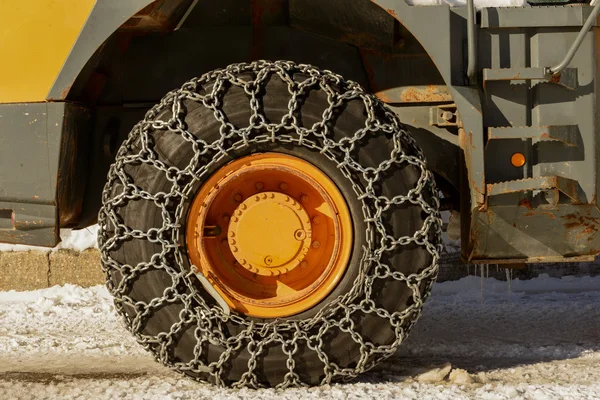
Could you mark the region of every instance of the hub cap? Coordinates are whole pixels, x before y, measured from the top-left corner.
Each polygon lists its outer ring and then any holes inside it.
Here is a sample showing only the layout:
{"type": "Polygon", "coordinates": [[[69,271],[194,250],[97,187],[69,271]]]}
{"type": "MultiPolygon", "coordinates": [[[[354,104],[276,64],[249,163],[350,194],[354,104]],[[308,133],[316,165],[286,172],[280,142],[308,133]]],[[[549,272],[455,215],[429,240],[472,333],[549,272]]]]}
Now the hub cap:
{"type": "Polygon", "coordinates": [[[204,275],[216,289],[232,309],[244,314],[264,318],[275,318],[293,315],[314,307],[330,293],[342,277],[351,255],[352,229],[350,214],[341,194],[333,182],[322,172],[306,161],[280,153],[268,153],[244,157],[229,163],[216,172],[202,187],[194,199],[189,215],[186,236],[189,255],[196,273],[204,275]]]}

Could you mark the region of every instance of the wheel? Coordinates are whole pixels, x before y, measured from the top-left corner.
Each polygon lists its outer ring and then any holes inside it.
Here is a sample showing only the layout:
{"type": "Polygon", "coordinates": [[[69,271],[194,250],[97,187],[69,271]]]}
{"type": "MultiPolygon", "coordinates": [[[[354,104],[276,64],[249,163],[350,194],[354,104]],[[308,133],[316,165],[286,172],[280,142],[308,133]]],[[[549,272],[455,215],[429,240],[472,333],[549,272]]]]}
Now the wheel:
{"type": "Polygon", "coordinates": [[[181,89],[171,92],[136,125],[120,149],[108,175],[99,216],[99,241],[102,264],[117,309],[136,339],[162,363],[193,378],[225,386],[280,387],[323,384],[353,378],[394,353],[418,317],[437,274],[441,228],[434,182],[420,151],[392,112],[357,85],[331,72],[289,62],[258,62],[228,66],[185,83],[181,89]]]}

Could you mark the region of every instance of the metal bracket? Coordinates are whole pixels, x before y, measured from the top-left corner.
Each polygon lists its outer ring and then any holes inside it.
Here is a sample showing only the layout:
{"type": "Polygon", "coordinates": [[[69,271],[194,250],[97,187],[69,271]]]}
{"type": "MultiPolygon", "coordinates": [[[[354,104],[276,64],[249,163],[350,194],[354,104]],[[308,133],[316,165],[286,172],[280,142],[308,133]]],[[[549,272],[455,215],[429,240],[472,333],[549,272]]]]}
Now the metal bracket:
{"type": "MultiPolygon", "coordinates": [[[[208,293],[217,303],[222,309],[225,315],[231,315],[231,310],[230,308],[224,299],[204,275],[200,273],[196,273],[195,275],[198,279],[204,288],[208,293]]],[[[200,271],[196,266],[192,266],[195,271],[200,271]]]]}
{"type": "Polygon", "coordinates": [[[483,87],[486,88],[486,82],[491,81],[504,81],[527,80],[538,80],[559,85],[571,90],[576,89],[578,84],[577,73],[577,68],[565,68],[560,74],[552,74],[549,68],[543,67],[538,67],[534,68],[505,68],[495,69],[483,68],[483,87]]]}
{"type": "Polygon", "coordinates": [[[531,139],[535,142],[544,141],[558,141],[569,147],[573,147],[577,145],[578,141],[579,130],[577,125],[549,125],[545,126],[534,126],[512,127],[488,127],[488,140],[505,139],[531,139]]]}
{"type": "Polygon", "coordinates": [[[460,118],[455,104],[449,104],[445,105],[441,105],[429,108],[429,122],[431,126],[446,127],[456,127],[460,126],[460,118]]]}
{"type": "Polygon", "coordinates": [[[578,183],[571,179],[558,176],[541,176],[543,177],[527,178],[518,180],[502,182],[487,185],[487,192],[488,196],[492,196],[511,193],[524,192],[536,190],[555,190],[561,192],[570,198],[573,203],[581,203],[578,191],[578,183]]]}

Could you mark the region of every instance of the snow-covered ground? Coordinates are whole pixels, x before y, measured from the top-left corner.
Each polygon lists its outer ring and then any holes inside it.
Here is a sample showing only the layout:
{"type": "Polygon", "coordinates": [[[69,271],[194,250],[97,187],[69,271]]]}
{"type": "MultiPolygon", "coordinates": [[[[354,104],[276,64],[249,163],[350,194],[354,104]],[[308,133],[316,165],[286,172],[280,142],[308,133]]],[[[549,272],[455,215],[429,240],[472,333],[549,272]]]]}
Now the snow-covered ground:
{"type": "Polygon", "coordinates": [[[117,318],[106,290],[101,287],[83,289],[75,286],[55,287],[38,291],[21,293],[9,292],[0,293],[0,398],[96,399],[111,398],[155,399],[315,399],[319,398],[354,399],[600,399],[600,278],[549,278],[545,276],[528,281],[512,281],[509,294],[507,283],[470,276],[459,281],[437,284],[421,319],[407,341],[395,357],[353,383],[314,388],[291,389],[277,392],[273,390],[236,390],[220,389],[191,381],[162,367],[135,343],[117,318]]]}

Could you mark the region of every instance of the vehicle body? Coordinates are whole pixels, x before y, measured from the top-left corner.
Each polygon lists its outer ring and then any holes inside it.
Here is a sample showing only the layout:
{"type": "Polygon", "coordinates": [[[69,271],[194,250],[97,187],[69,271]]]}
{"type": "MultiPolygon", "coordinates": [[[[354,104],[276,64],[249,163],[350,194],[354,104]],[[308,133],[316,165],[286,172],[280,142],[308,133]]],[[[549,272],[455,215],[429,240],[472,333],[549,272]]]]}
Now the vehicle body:
{"type": "Polygon", "coordinates": [[[410,6],[403,0],[227,0],[211,1],[177,0],[133,0],[119,3],[108,0],[36,0],[25,3],[3,2],[0,7],[0,96],[0,242],[53,246],[59,242],[59,228],[80,228],[96,222],[107,171],[127,133],[163,95],[194,76],[234,63],[265,59],[298,61],[334,71],[359,83],[392,109],[426,155],[427,164],[444,196],[444,207],[460,213],[460,228],[464,263],[520,263],[593,260],[600,251],[600,224],[598,162],[598,47],[600,40],[596,24],[585,35],[572,60],[561,74],[549,75],[543,71],[564,59],[593,9],[589,4],[568,4],[550,7],[482,8],[470,35],[467,7],[410,6]],[[468,68],[476,68],[472,77],[468,77],[468,68]]]}

